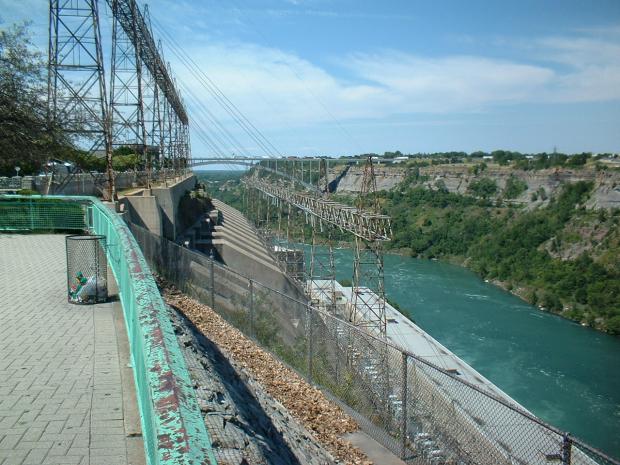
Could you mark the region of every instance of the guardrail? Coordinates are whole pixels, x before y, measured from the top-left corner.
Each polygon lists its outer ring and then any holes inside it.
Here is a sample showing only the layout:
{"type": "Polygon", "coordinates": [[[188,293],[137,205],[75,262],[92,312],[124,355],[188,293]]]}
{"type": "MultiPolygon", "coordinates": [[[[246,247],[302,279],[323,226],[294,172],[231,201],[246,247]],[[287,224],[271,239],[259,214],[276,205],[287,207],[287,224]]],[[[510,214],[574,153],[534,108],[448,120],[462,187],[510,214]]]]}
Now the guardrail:
{"type": "Polygon", "coordinates": [[[210,306],[233,325],[332,396],[378,441],[411,464],[457,465],[620,465],[617,461],[574,437],[546,423],[519,407],[478,387],[410,352],[366,332],[318,306],[297,300],[261,284],[216,262],[205,255],[185,248],[134,225],[129,225],[151,266],[185,293],[210,306]]]}
{"type": "MultiPolygon", "coordinates": [[[[104,186],[107,182],[107,174],[95,172],[65,173],[57,172],[52,179],[51,173],[34,176],[26,176],[0,177],[0,193],[16,193],[23,189],[45,192],[49,183],[53,181],[49,192],[64,195],[80,195],[87,196],[99,191],[99,187],[104,186]]],[[[150,172],[142,171],[135,171],[115,172],[114,177],[117,190],[123,189],[145,187],[148,181],[153,186],[167,186],[176,183],[178,179],[189,174],[191,170],[185,168],[176,170],[170,169],[154,170],[150,172]]]]}
{"type": "Polygon", "coordinates": [[[0,196],[0,231],[34,232],[49,231],[88,231],[106,236],[108,260],[117,282],[129,339],[146,456],[148,465],[199,465],[216,464],[209,437],[192,386],[186,366],[164,304],[150,270],[138,245],[130,230],[121,218],[100,201],[92,197],[36,196],[0,196]]]}

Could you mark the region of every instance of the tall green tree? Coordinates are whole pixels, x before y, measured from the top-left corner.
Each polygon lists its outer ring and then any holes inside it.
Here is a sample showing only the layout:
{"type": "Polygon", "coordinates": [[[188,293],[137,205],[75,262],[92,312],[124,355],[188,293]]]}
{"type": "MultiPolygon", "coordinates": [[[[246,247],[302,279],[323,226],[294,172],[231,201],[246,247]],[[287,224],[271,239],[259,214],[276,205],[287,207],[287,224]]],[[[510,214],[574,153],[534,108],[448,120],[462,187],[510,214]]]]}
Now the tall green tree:
{"type": "Polygon", "coordinates": [[[48,158],[59,158],[72,146],[65,137],[58,127],[49,127],[47,123],[47,80],[45,63],[40,52],[36,51],[32,45],[27,24],[18,24],[5,28],[0,25],[0,175],[14,175],[16,166],[21,167],[21,174],[29,174],[37,171],[48,158]]]}

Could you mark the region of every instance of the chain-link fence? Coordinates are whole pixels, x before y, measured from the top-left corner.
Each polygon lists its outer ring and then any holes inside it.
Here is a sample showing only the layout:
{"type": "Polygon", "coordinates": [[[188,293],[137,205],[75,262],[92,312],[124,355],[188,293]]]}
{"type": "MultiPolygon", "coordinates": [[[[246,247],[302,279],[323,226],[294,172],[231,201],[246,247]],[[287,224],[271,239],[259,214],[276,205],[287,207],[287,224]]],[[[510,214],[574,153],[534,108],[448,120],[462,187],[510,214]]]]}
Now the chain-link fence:
{"type": "Polygon", "coordinates": [[[338,318],[338,308],[329,312],[262,285],[211,260],[204,255],[187,249],[132,224],[131,228],[151,267],[187,294],[208,305],[233,325],[289,365],[340,403],[372,437],[411,464],[498,465],[552,464],[579,465],[619,463],[572,437],[550,426],[506,400],[496,397],[423,359],[338,318]]]}

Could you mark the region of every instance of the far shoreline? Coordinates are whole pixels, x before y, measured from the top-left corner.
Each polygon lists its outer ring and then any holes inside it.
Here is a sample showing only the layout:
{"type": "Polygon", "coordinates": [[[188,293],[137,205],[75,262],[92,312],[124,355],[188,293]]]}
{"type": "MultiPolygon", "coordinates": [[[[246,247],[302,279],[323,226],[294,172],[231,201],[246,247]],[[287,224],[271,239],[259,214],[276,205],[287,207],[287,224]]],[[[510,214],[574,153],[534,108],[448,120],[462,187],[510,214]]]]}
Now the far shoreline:
{"type": "MultiPolygon", "coordinates": [[[[545,313],[552,314],[574,323],[584,328],[588,328],[603,334],[614,337],[618,336],[591,325],[585,321],[581,321],[566,317],[562,312],[558,312],[547,309],[528,300],[524,294],[529,291],[537,291],[533,288],[528,288],[518,287],[514,284],[494,279],[486,279],[467,266],[468,258],[457,256],[435,257],[428,258],[417,256],[411,256],[410,249],[404,248],[398,249],[391,249],[383,251],[385,254],[421,260],[434,261],[458,266],[473,273],[487,284],[491,284],[512,295],[518,298],[523,302],[536,308],[536,310],[545,313]]],[[[336,241],[334,245],[334,249],[349,249],[353,250],[351,243],[343,241],[336,241]]],[[[326,244],[322,240],[321,244],[326,244]]]]}

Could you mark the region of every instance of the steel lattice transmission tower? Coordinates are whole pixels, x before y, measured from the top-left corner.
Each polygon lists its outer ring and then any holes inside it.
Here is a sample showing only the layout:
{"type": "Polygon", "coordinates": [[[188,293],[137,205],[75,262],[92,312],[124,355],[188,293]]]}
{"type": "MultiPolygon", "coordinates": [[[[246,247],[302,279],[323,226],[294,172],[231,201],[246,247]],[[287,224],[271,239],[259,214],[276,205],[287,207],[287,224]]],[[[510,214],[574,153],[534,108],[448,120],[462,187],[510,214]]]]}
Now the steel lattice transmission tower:
{"type": "MultiPolygon", "coordinates": [[[[247,188],[252,188],[267,195],[302,211],[311,222],[313,229],[313,243],[309,287],[324,298],[335,294],[333,278],[333,254],[329,236],[327,250],[319,247],[318,234],[324,225],[329,231],[335,228],[353,234],[356,242],[351,303],[343,317],[374,334],[385,336],[386,330],[384,270],[382,242],[390,240],[391,228],[389,216],[381,214],[376,193],[376,183],[372,160],[370,156],[365,165],[362,188],[355,207],[342,204],[330,200],[327,195],[329,185],[327,177],[327,166],[318,166],[319,188],[302,181],[295,167],[295,160],[283,160],[280,164],[289,164],[275,174],[294,180],[290,182],[274,181],[266,177],[260,177],[256,172],[243,180],[247,188]],[[311,191],[297,191],[295,185],[311,186],[311,191]]],[[[276,172],[269,166],[257,165],[257,167],[270,173],[276,172]]]]}
{"type": "Polygon", "coordinates": [[[107,162],[107,196],[112,199],[114,192],[114,182],[112,170],[112,141],[107,103],[105,77],[97,0],[50,0],[49,17],[48,97],[48,121],[55,126],[59,120],[65,129],[77,137],[79,142],[88,148],[88,154],[103,149],[107,162]]]}
{"type": "MultiPolygon", "coordinates": [[[[386,333],[386,323],[383,252],[381,239],[369,241],[359,236],[355,236],[355,248],[354,267],[352,285],[352,301],[350,319],[354,324],[376,330],[384,337],[386,333]]],[[[361,191],[358,196],[356,206],[358,210],[378,215],[380,210],[376,193],[376,182],[372,157],[368,157],[365,164],[361,191]]]]}
{"type": "Polygon", "coordinates": [[[124,136],[131,140],[114,140],[115,145],[130,145],[133,140],[136,147],[140,147],[145,164],[150,165],[149,152],[155,151],[162,167],[171,166],[178,169],[187,167],[190,156],[189,133],[189,122],[186,110],[170,69],[153,37],[148,13],[142,14],[135,0],[107,0],[114,16],[113,43],[118,68],[112,74],[114,94],[112,100],[113,116],[118,122],[114,121],[115,127],[127,129],[124,136]]]}
{"type": "Polygon", "coordinates": [[[97,0],[50,0],[49,61],[49,118],[51,124],[62,120],[64,128],[79,135],[79,143],[83,146],[88,139],[88,152],[93,153],[103,148],[107,157],[108,175],[108,197],[113,197],[112,149],[122,145],[131,147],[141,158],[143,166],[149,174],[153,159],[157,159],[160,168],[184,169],[190,165],[189,121],[186,110],[169,67],[153,37],[147,10],[142,14],[135,0],[106,0],[111,9],[113,17],[112,34],[110,102],[108,106],[97,0]]]}
{"type": "MultiPolygon", "coordinates": [[[[112,36],[112,56],[110,102],[110,112],[112,119],[113,146],[119,146],[124,145],[133,148],[136,153],[142,155],[146,154],[146,132],[144,112],[142,63],[139,57],[139,51],[122,28],[117,18],[120,9],[118,1],[112,0],[113,19],[112,36]]],[[[138,6],[133,3],[130,7],[135,8],[138,6]]],[[[136,16],[134,12],[133,17],[135,22],[136,16]]]]}
{"type": "MultiPolygon", "coordinates": [[[[317,293],[317,301],[319,305],[323,304],[330,313],[335,313],[336,309],[336,301],[335,282],[336,278],[334,257],[333,252],[332,229],[331,225],[325,224],[319,219],[311,215],[312,234],[311,257],[309,280],[309,294],[317,293]],[[325,244],[321,244],[319,234],[323,232],[326,236],[325,244]]],[[[324,199],[328,200],[329,192],[329,182],[327,164],[325,159],[319,160],[317,185],[318,190],[324,199]]]]}

